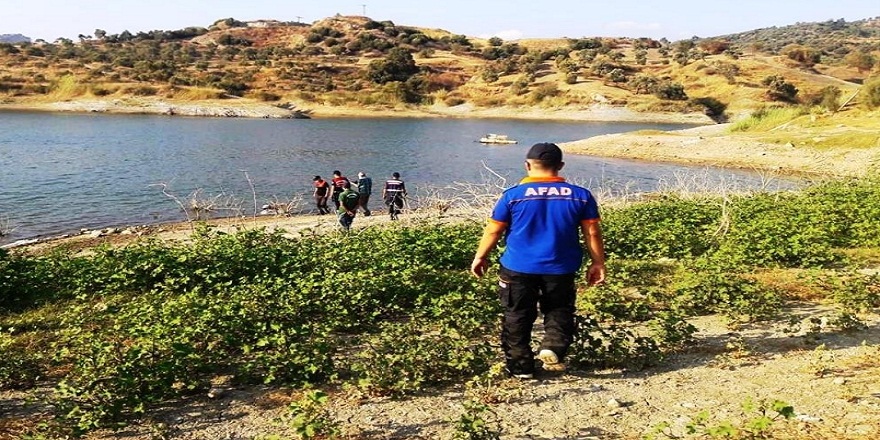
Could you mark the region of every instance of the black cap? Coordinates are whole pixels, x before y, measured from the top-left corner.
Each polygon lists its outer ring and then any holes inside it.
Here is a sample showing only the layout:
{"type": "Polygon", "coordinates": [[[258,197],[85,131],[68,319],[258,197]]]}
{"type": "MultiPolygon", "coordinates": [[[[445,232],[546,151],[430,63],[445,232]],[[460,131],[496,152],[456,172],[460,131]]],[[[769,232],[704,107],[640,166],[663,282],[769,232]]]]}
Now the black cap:
{"type": "Polygon", "coordinates": [[[539,160],[546,163],[557,164],[562,162],[562,151],[555,143],[537,143],[531,147],[527,154],[526,158],[529,159],[539,160]]]}
{"type": "Polygon", "coordinates": [[[322,178],[318,175],[315,175],[313,179],[315,181],[317,181],[321,179],[322,178]]]}

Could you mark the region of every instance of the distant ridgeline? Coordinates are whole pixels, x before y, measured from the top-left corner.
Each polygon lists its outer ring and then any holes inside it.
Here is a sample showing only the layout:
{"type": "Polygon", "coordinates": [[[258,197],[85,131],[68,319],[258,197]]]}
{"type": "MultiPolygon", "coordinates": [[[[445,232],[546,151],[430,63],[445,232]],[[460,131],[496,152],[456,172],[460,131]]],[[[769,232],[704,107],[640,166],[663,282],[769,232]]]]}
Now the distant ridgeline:
{"type": "Polygon", "coordinates": [[[716,121],[726,120],[725,112],[761,108],[765,103],[819,105],[837,111],[842,97],[851,96],[860,83],[870,84],[880,61],[880,18],[848,22],[842,19],[761,29],[731,35],[670,41],[665,39],[593,37],[505,41],[499,37],[475,38],[442,30],[399,25],[362,16],[333,16],[310,23],[271,20],[243,21],[225,17],[206,27],[112,33],[97,28],[89,35],[31,43],[22,35],[0,35],[0,100],[48,97],[55,102],[82,97],[152,96],[190,101],[244,97],[272,103],[277,107],[320,105],[396,108],[399,104],[460,106],[465,103],[479,108],[538,106],[554,108],[608,104],[642,111],[703,113],[716,121]],[[829,84],[828,75],[842,80],[829,84]]]}
{"type": "Polygon", "coordinates": [[[20,34],[0,34],[0,43],[8,43],[12,44],[25,43],[29,43],[32,41],[30,38],[20,34]]]}

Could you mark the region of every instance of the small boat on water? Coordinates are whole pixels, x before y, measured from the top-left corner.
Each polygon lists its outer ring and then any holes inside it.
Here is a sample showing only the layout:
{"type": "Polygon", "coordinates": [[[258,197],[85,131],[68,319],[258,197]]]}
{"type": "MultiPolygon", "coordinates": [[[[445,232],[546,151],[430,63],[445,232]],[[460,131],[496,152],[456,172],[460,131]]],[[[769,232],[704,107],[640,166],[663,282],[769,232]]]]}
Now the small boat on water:
{"type": "Polygon", "coordinates": [[[509,139],[507,135],[503,135],[490,133],[480,139],[479,142],[485,144],[517,144],[517,140],[509,139]]]}

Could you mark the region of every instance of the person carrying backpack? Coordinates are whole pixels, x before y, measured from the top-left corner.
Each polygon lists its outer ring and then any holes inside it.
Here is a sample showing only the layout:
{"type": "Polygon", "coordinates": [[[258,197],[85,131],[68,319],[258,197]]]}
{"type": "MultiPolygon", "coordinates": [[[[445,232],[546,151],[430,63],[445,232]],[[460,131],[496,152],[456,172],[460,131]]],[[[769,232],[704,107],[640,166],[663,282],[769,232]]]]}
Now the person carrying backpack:
{"type": "Polygon", "coordinates": [[[350,182],[348,178],[343,176],[340,170],[333,170],[332,186],[331,199],[338,211],[340,207],[340,203],[339,198],[344,189],[344,185],[350,182]]]}
{"type": "Polygon", "coordinates": [[[346,181],[343,185],[344,190],[339,195],[339,200],[340,206],[337,211],[339,222],[342,227],[345,231],[349,231],[357,212],[357,208],[359,204],[360,197],[357,191],[353,190],[350,182],[346,181]]]}

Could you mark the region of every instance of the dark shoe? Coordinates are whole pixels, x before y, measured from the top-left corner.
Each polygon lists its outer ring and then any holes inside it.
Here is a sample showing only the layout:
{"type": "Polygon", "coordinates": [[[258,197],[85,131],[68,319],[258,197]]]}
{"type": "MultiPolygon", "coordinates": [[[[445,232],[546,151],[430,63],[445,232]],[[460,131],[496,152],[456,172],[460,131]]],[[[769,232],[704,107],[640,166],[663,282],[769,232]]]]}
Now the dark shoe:
{"type": "Polygon", "coordinates": [[[520,379],[534,379],[534,360],[523,360],[521,361],[508,361],[507,363],[506,370],[510,376],[520,379]]]}
{"type": "Polygon", "coordinates": [[[554,351],[547,349],[543,349],[538,353],[537,357],[543,364],[543,370],[548,371],[561,372],[566,370],[565,364],[561,361],[559,357],[554,351]]]}

